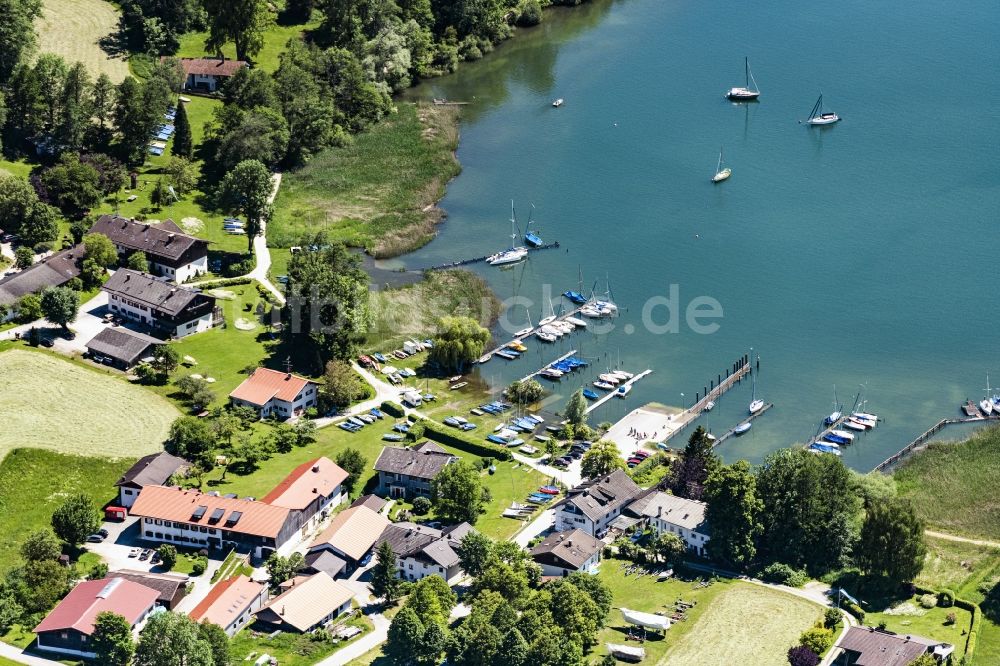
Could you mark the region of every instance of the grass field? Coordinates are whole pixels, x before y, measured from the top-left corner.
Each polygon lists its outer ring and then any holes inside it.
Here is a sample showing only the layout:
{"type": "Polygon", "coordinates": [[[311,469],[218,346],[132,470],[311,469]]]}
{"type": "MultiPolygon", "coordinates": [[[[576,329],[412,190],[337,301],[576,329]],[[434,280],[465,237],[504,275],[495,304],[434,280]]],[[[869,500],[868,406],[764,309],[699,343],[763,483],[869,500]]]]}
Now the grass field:
{"type": "Polygon", "coordinates": [[[342,622],[346,625],[360,627],[363,631],[349,641],[336,643],[312,640],[310,635],[290,633],[281,633],[273,638],[244,629],[233,637],[230,643],[230,654],[234,663],[245,663],[251,653],[272,655],[283,666],[311,666],[370,632],[373,627],[372,622],[362,615],[342,622]]]}
{"type": "Polygon", "coordinates": [[[668,649],[660,664],[674,666],[701,666],[707,664],[742,663],[758,666],[785,666],[787,662],[787,650],[798,642],[799,635],[823,616],[819,606],[801,598],[759,586],[736,584],[717,597],[692,628],[668,649]]]}
{"type": "Polygon", "coordinates": [[[349,146],[327,150],[314,157],[304,168],[286,175],[275,205],[275,216],[268,226],[269,242],[277,246],[289,246],[304,234],[323,230],[335,238],[366,249],[377,257],[397,256],[427,243],[434,235],[439,212],[433,205],[443,196],[445,184],[461,170],[453,154],[458,142],[458,114],[453,108],[398,103],[398,112],[356,137],[349,146]]]}
{"type": "Polygon", "coordinates": [[[940,530],[965,536],[995,539],[1000,532],[1000,485],[996,481],[1000,476],[1000,428],[989,428],[976,433],[966,442],[933,444],[910,459],[894,473],[900,495],[910,499],[918,512],[930,526],[940,530]]]}
{"type": "Polygon", "coordinates": [[[87,493],[99,507],[115,496],[116,490],[113,484],[133,462],[133,457],[110,460],[69,455],[38,449],[26,449],[18,448],[10,452],[0,463],[0,533],[5,537],[0,542],[0,575],[16,563],[19,557],[17,552],[23,539],[33,531],[49,525],[51,514],[59,505],[64,497],[73,493],[87,493]]]}
{"type": "MultiPolygon", "coordinates": [[[[264,36],[264,44],[262,50],[254,59],[255,65],[268,72],[274,72],[280,64],[279,57],[286,49],[286,45],[289,39],[300,39],[304,33],[314,29],[320,24],[320,14],[315,12],[313,20],[301,25],[282,25],[275,23],[267,31],[264,36]]],[[[180,46],[176,57],[192,57],[196,58],[214,56],[214,53],[206,53],[204,46],[207,33],[203,32],[192,32],[181,36],[179,40],[180,46]]],[[[236,55],[234,44],[229,43],[222,50],[224,55],[230,59],[235,59],[236,55]]],[[[279,5],[284,4],[279,2],[274,4],[279,5]]]]}
{"type": "Polygon", "coordinates": [[[58,54],[64,57],[70,65],[78,61],[86,65],[92,77],[96,78],[101,73],[106,73],[115,84],[120,83],[129,73],[127,62],[122,58],[110,58],[100,45],[98,41],[117,30],[119,12],[115,6],[104,0],[44,0],[43,16],[36,22],[36,30],[39,36],[39,51],[58,54]]]}
{"type": "Polygon", "coordinates": [[[4,426],[0,431],[0,459],[13,447],[35,447],[53,449],[63,453],[109,457],[134,457],[159,450],[177,413],[172,405],[150,392],[124,381],[64,360],[50,354],[19,349],[11,349],[0,354],[0,411],[4,416],[4,426]]]}
{"type": "Polygon", "coordinates": [[[956,646],[955,659],[959,659],[964,655],[966,638],[971,624],[971,613],[958,607],[924,609],[919,606],[918,599],[915,597],[882,612],[866,614],[865,623],[870,626],[877,626],[884,621],[888,630],[898,633],[918,635],[951,643],[956,646]],[[955,613],[957,620],[952,626],[945,623],[946,616],[950,613],[955,613]]]}

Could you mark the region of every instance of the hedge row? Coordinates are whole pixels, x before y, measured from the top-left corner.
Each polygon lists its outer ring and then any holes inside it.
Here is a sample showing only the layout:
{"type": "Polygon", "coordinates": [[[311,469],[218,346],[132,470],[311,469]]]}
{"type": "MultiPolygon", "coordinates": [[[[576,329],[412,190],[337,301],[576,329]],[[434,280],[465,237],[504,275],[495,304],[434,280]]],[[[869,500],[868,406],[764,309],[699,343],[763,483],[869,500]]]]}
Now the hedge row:
{"type": "Polygon", "coordinates": [[[505,447],[487,442],[481,442],[470,439],[442,424],[428,419],[417,419],[424,427],[424,436],[438,442],[481,457],[490,457],[502,461],[508,461],[513,459],[511,452],[505,447]]]}
{"type": "Polygon", "coordinates": [[[254,279],[247,277],[237,277],[235,278],[226,278],[208,281],[194,285],[196,288],[205,290],[229,286],[243,285],[252,283],[254,279]]]}
{"type": "Polygon", "coordinates": [[[859,622],[864,623],[866,614],[864,610],[859,605],[849,602],[845,602],[841,607],[856,618],[859,622]]]}
{"type": "Polygon", "coordinates": [[[405,416],[405,412],[401,405],[387,400],[380,405],[380,410],[385,413],[396,418],[401,418],[405,416]]]}

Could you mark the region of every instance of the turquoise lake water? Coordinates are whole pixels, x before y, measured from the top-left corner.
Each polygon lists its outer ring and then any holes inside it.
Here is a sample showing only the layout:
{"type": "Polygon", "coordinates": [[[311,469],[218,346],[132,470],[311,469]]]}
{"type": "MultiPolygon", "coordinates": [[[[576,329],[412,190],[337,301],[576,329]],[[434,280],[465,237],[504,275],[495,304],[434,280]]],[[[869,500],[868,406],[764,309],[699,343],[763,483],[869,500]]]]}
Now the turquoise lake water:
{"type": "MultiPolygon", "coordinates": [[[[523,359],[509,363],[497,358],[479,371],[498,386],[574,348],[594,362],[595,370],[554,385],[554,406],[608,365],[655,370],[624,400],[612,400],[591,421],[615,420],[648,400],[680,406],[751,348],[761,357],[758,394],[776,407],[755,421],[751,433],[719,447],[723,458],[759,461],[771,450],[808,439],[832,407],[834,388],[849,408],[860,385],[866,384],[867,408],[886,421],[843,453],[846,464],[867,470],[944,416],[958,416],[961,401],[982,397],[987,373],[1000,385],[999,291],[1000,175],[995,159],[1000,142],[1000,2],[971,0],[959,6],[935,2],[668,2],[661,0],[598,1],[572,10],[547,12],[545,22],[456,74],[412,90],[412,97],[468,100],[458,155],[464,169],[440,204],[450,214],[434,242],[403,260],[412,268],[492,253],[508,244],[510,199],[516,199],[522,229],[533,201],[539,234],[563,247],[536,253],[512,271],[476,265],[503,299],[516,294],[531,299],[533,322],[543,309],[543,284],[555,294],[576,288],[581,265],[587,292],[596,279],[604,292],[606,276],[622,313],[611,332],[576,334],[551,346],[532,340],[523,359]],[[724,311],[715,334],[696,334],[681,320],[678,333],[654,334],[642,325],[642,309],[650,297],[667,295],[676,284],[682,309],[699,295],[716,299],[724,311]],[[743,57],[748,55],[762,94],[758,104],[734,105],[722,98],[728,87],[743,84],[743,57]],[[824,130],[800,125],[820,93],[844,121],[824,130]],[[722,145],[734,176],[720,186],[709,183],[722,145]]],[[[700,422],[720,434],[745,416],[751,386],[744,382],[700,422]]],[[[524,307],[515,307],[509,316],[515,329],[525,325],[524,307]]]]}

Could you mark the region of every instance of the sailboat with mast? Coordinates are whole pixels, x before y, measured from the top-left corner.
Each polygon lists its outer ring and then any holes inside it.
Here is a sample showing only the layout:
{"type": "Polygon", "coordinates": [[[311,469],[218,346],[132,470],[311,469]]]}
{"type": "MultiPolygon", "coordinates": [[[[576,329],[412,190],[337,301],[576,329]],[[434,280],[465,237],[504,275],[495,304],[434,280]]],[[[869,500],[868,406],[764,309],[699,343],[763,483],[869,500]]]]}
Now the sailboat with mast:
{"type": "Polygon", "coordinates": [[[562,295],[573,303],[581,306],[587,302],[587,298],[583,293],[583,286],[582,265],[579,269],[579,274],[578,291],[567,290],[562,295]]]}
{"type": "Polygon", "coordinates": [[[987,374],[986,380],[987,384],[985,389],[986,393],[985,399],[979,402],[979,407],[983,414],[988,417],[994,412],[994,406],[991,397],[992,390],[989,383],[989,375],[987,374]]]}
{"type": "Polygon", "coordinates": [[[526,258],[528,250],[522,246],[514,246],[517,238],[516,218],[513,199],[511,205],[511,244],[510,248],[496,253],[486,258],[487,263],[491,265],[506,265],[518,262],[526,258]]]}
{"type": "Polygon", "coordinates": [[[763,400],[756,397],[756,389],[757,385],[756,378],[758,371],[752,369],[752,399],[749,405],[748,410],[750,415],[754,415],[762,410],[765,404],[763,400]]]}
{"type": "Polygon", "coordinates": [[[830,426],[834,425],[842,416],[842,407],[838,402],[836,390],[836,386],[834,386],[834,392],[835,396],[834,401],[834,411],[824,419],[825,425],[830,426]]]}
{"type": "Polygon", "coordinates": [[[731,176],[732,172],[731,168],[727,167],[723,167],[723,151],[721,147],[716,171],[712,178],[712,183],[718,183],[726,180],[731,176]]]}
{"type": "Polygon", "coordinates": [[[745,60],[745,85],[742,87],[732,87],[726,94],[726,98],[731,101],[740,102],[753,101],[758,99],[760,92],[754,79],[747,57],[745,60]]]}
{"type": "Polygon", "coordinates": [[[543,245],[543,241],[541,237],[530,229],[533,221],[533,212],[535,208],[533,204],[531,204],[531,209],[525,231],[524,240],[526,244],[532,247],[539,247],[543,245]]]}
{"type": "Polygon", "coordinates": [[[823,111],[823,96],[821,92],[805,123],[814,126],[821,126],[833,124],[842,120],[836,113],[823,111]]]}

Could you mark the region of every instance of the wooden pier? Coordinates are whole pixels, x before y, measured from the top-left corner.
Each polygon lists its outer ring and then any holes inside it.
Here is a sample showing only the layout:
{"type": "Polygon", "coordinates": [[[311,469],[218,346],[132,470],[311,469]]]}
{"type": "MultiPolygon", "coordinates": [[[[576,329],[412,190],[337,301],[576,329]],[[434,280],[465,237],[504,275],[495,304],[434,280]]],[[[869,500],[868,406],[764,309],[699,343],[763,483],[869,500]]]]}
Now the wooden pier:
{"type": "Polygon", "coordinates": [[[928,440],[948,425],[968,423],[995,421],[1000,420],[1000,416],[993,416],[988,417],[980,416],[957,418],[947,418],[940,420],[897,452],[874,467],[873,471],[885,472],[890,471],[898,463],[921,448],[928,440]]]}
{"type": "MultiPolygon", "coordinates": [[[[484,353],[483,357],[488,357],[486,361],[476,362],[481,364],[492,360],[493,356],[496,352],[501,350],[516,342],[522,342],[528,338],[532,337],[537,330],[542,327],[536,325],[527,333],[523,335],[515,337],[508,341],[503,343],[489,351],[484,353]]],[[[556,321],[560,321],[578,314],[587,305],[585,304],[576,307],[572,310],[565,313],[556,318],[556,321]]],[[[537,341],[542,344],[551,344],[541,341],[537,341]]],[[[561,358],[556,360],[563,360],[561,358]]]]}
{"type": "MultiPolygon", "coordinates": [[[[485,256],[461,260],[444,264],[441,264],[421,269],[425,271],[442,270],[469,265],[486,261],[490,255],[485,256]]],[[[560,247],[559,241],[545,244],[539,246],[529,247],[526,248],[529,252],[550,249],[555,249],[560,247]]],[[[510,263],[511,266],[516,265],[515,263],[510,263]]]]}
{"type": "Polygon", "coordinates": [[[519,381],[523,382],[536,376],[543,370],[559,362],[564,360],[577,353],[576,348],[548,363],[544,366],[520,379],[519,381]]]}
{"type": "Polygon", "coordinates": [[[593,411],[613,397],[618,392],[618,388],[630,386],[651,373],[652,369],[647,369],[642,372],[635,375],[631,378],[622,383],[617,387],[589,405],[586,410],[587,415],[593,411]]]}
{"type": "Polygon", "coordinates": [[[772,403],[766,403],[762,408],[753,414],[749,415],[746,419],[741,420],[738,424],[716,439],[713,443],[713,448],[720,445],[731,437],[735,436],[735,431],[738,426],[751,421],[760,416],[775,405],[772,403]]]}
{"type": "Polygon", "coordinates": [[[732,365],[726,372],[725,377],[720,373],[717,378],[705,387],[705,394],[702,398],[700,392],[696,395],[696,401],[692,407],[686,409],[672,421],[677,426],[671,429],[660,441],[665,443],[684,430],[704,412],[707,404],[718,399],[725,393],[736,385],[748,375],[752,373],[753,364],[749,361],[749,357],[745,355],[732,365]]]}

